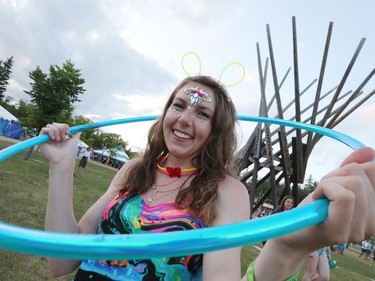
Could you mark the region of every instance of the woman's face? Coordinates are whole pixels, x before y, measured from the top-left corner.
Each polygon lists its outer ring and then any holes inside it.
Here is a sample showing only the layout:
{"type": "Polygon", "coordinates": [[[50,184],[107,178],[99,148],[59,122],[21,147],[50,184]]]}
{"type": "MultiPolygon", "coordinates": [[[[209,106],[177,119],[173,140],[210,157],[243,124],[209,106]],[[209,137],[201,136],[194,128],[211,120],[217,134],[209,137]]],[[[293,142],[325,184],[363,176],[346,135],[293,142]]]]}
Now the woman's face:
{"type": "Polygon", "coordinates": [[[284,209],[287,210],[291,210],[289,209],[293,208],[293,200],[289,198],[285,200],[284,205],[284,209]]]}
{"type": "Polygon", "coordinates": [[[163,132],[165,141],[171,156],[182,159],[187,158],[191,159],[200,154],[210,135],[212,130],[212,122],[215,110],[215,95],[212,89],[208,87],[195,82],[187,82],[177,93],[166,113],[163,125],[163,132]]]}

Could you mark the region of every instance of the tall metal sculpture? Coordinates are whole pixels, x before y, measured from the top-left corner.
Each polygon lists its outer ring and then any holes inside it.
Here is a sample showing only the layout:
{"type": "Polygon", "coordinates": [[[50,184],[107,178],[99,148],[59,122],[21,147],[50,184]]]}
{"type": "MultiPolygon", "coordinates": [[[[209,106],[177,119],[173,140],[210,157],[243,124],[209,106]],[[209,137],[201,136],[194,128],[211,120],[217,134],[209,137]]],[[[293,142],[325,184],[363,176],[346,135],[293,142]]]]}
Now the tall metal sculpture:
{"type": "MultiPolygon", "coordinates": [[[[322,136],[314,133],[295,129],[286,130],[284,126],[271,129],[271,125],[259,123],[254,130],[246,143],[238,152],[239,160],[237,168],[242,182],[248,186],[250,196],[251,214],[271,196],[273,206],[277,206],[281,198],[290,193],[298,203],[298,184],[303,184],[308,160],[314,147],[322,136]],[[255,198],[256,189],[265,182],[269,183],[267,190],[261,198],[255,198]],[[278,195],[276,186],[283,181],[284,185],[283,191],[278,195]]],[[[259,116],[268,117],[275,100],[276,102],[277,115],[272,117],[284,119],[284,112],[294,104],[295,114],[290,120],[319,125],[332,129],[372,96],[375,90],[371,90],[361,100],[357,100],[365,94],[361,89],[371,80],[375,73],[375,67],[354,91],[342,93],[342,89],[365,42],[365,38],[362,38],[341,80],[336,87],[322,95],[322,88],[333,26],[331,21],[329,25],[320,71],[319,78],[314,80],[304,89],[300,90],[299,78],[296,22],[295,17],[292,18],[293,38],[294,100],[283,107],[280,90],[291,69],[289,69],[279,84],[269,25],[267,25],[267,35],[269,55],[265,62],[265,69],[263,70],[259,44],[257,43],[257,52],[261,99],[260,104],[259,116]],[[314,84],[318,81],[314,102],[305,108],[301,109],[301,98],[314,84]],[[266,96],[266,86],[267,72],[269,61],[271,65],[274,95],[268,103],[266,96]],[[331,99],[326,107],[319,109],[319,102],[326,98],[331,99]],[[302,114],[312,110],[311,116],[301,121],[302,114]]]]}

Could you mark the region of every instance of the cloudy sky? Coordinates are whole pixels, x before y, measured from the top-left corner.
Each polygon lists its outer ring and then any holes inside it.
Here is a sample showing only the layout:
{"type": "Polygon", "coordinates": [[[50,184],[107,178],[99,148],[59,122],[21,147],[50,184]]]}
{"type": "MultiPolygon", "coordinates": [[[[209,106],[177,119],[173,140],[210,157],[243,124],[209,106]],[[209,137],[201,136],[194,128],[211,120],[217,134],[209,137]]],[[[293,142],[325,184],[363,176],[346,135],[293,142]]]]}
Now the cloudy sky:
{"type": "MultiPolygon", "coordinates": [[[[80,69],[85,80],[86,93],[80,97],[82,102],[76,105],[75,114],[85,116],[94,121],[99,121],[144,115],[160,114],[165,101],[179,81],[186,76],[181,66],[181,58],[186,52],[193,51],[199,54],[202,62],[202,74],[218,77],[225,66],[232,61],[242,62],[246,70],[245,80],[239,86],[228,88],[240,115],[258,115],[260,94],[256,50],[256,43],[259,42],[263,63],[269,57],[266,28],[269,24],[279,83],[293,63],[292,50],[292,17],[296,16],[298,43],[300,90],[305,89],[319,74],[329,23],[334,22],[324,82],[322,86],[323,95],[339,84],[362,38],[366,39],[341,93],[356,89],[375,66],[375,19],[373,15],[375,4],[373,0],[348,1],[330,0],[299,1],[295,0],[243,1],[205,0],[158,0],[120,1],[108,0],[56,1],[0,0],[0,60],[14,57],[13,71],[6,94],[17,100],[30,98],[22,91],[30,89],[29,73],[39,65],[46,74],[50,65],[61,65],[69,59],[80,69]]],[[[373,96],[334,129],[352,136],[370,146],[375,147],[375,97],[373,96]]],[[[316,147],[309,161],[307,173],[318,179],[328,171],[336,167],[351,150],[334,141],[323,138],[316,147]]],[[[112,126],[106,129],[121,134],[134,150],[144,147],[149,123],[112,126]]],[[[294,98],[293,69],[287,77],[281,89],[282,102],[284,107],[294,98]]],[[[238,129],[240,146],[244,144],[254,128],[254,124],[241,122],[238,129]]],[[[223,84],[231,84],[241,75],[239,68],[231,67],[222,75],[223,84]]],[[[301,97],[301,108],[312,104],[317,87],[316,83],[301,97]]],[[[190,74],[198,74],[198,66],[193,56],[186,57],[185,65],[190,74]]],[[[274,93],[270,65],[267,80],[267,98],[271,99],[274,93]]],[[[375,79],[371,79],[363,89],[365,96],[375,88],[375,79]]],[[[292,109],[284,113],[286,119],[294,115],[292,109]]],[[[321,103],[321,108],[329,104],[330,97],[321,103]]],[[[303,119],[310,117],[308,111],[303,119]]],[[[275,117],[276,111],[269,116],[275,117]]]]}

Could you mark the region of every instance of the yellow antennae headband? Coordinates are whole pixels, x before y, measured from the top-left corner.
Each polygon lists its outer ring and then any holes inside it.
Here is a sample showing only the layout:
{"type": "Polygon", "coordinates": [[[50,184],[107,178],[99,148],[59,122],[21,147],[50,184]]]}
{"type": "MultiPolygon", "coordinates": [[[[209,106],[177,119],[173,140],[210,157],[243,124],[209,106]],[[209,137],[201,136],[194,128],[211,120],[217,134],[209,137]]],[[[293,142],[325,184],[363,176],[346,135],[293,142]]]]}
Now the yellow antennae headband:
{"type": "MultiPolygon", "coordinates": [[[[244,80],[246,73],[245,67],[239,62],[231,62],[224,67],[219,76],[219,81],[226,87],[231,87],[239,84],[244,80]],[[223,84],[221,80],[225,72],[230,66],[237,66],[241,69],[242,74],[239,80],[229,84],[223,84]]],[[[198,75],[201,75],[202,69],[202,65],[200,56],[195,52],[189,51],[191,52],[187,52],[182,56],[181,61],[181,66],[183,70],[187,76],[192,76],[187,70],[185,66],[185,61],[186,57],[191,55],[195,57],[198,63],[198,66],[199,70],[198,75]]]]}

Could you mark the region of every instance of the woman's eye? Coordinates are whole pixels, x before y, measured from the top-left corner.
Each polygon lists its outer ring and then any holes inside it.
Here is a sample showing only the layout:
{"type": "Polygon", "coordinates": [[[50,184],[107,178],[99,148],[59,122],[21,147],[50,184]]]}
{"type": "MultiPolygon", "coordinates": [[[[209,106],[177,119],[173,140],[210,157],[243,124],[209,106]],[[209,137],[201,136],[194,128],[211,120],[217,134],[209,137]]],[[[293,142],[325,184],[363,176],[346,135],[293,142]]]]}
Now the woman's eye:
{"type": "Polygon", "coordinates": [[[208,120],[210,117],[207,113],[203,112],[197,112],[197,114],[199,117],[200,118],[205,119],[203,120],[208,120]]]}
{"type": "Polygon", "coordinates": [[[184,109],[184,106],[182,104],[178,103],[173,103],[172,106],[173,108],[178,109],[184,109]]]}

